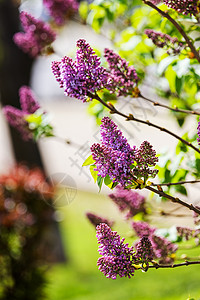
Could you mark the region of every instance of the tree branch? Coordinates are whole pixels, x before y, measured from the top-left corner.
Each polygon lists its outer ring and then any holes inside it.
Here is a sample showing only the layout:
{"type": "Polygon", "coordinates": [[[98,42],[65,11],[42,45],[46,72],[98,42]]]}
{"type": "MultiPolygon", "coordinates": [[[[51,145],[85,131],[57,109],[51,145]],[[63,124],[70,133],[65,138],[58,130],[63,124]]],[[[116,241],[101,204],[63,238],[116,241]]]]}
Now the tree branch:
{"type": "Polygon", "coordinates": [[[112,104],[104,102],[97,94],[91,95],[93,94],[89,94],[88,96],[99,101],[103,105],[109,109],[111,114],[117,114],[123,117],[128,121],[133,121],[147,125],[158,129],[174,137],[179,140],[184,144],[192,148],[197,152],[200,154],[200,150],[194,146],[194,145],[178,136],[178,135],[165,128],[150,122],[149,120],[145,121],[140,119],[135,118],[132,114],[127,115],[117,110],[112,104]]]}
{"type": "Polygon", "coordinates": [[[186,262],[177,264],[173,264],[163,265],[157,264],[149,266],[148,269],[153,268],[157,269],[160,268],[174,268],[184,266],[192,265],[196,264],[200,264],[200,261],[190,261],[192,262],[187,261],[186,262]]]}
{"type": "Polygon", "coordinates": [[[187,44],[190,48],[195,57],[198,61],[200,64],[200,56],[198,52],[194,46],[192,42],[181,26],[167,13],[169,12],[165,12],[161,10],[155,5],[150,1],[146,0],[143,0],[144,3],[154,9],[161,15],[165,18],[167,18],[177,29],[183,37],[185,40],[187,44]]]}
{"type": "Polygon", "coordinates": [[[190,183],[196,183],[200,182],[200,180],[191,180],[189,181],[181,181],[173,183],[161,183],[163,184],[152,183],[151,186],[169,186],[178,185],[190,183]]]}
{"type": "Polygon", "coordinates": [[[172,196],[165,193],[166,192],[160,191],[155,189],[150,186],[146,186],[145,188],[157,194],[161,197],[162,197],[166,198],[175,203],[177,203],[195,212],[200,215],[200,209],[199,209],[192,204],[189,204],[176,197],[176,198],[172,196]]]}
{"type": "Polygon", "coordinates": [[[200,115],[200,112],[195,111],[191,110],[188,110],[180,109],[176,107],[174,108],[167,105],[161,103],[157,101],[154,101],[148,98],[147,98],[141,94],[140,93],[139,97],[151,103],[155,106],[159,106],[165,108],[166,108],[172,111],[179,112],[183,113],[196,115],[200,115]]]}

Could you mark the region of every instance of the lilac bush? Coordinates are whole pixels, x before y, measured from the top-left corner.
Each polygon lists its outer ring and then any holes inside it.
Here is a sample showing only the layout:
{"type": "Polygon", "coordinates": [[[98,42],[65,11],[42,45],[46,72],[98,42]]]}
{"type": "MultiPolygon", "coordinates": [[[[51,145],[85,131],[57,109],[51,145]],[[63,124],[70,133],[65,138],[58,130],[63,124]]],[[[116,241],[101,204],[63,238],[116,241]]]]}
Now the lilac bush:
{"type": "MultiPolygon", "coordinates": [[[[200,169],[199,162],[200,146],[200,121],[193,137],[187,133],[182,136],[151,121],[138,118],[135,113],[122,112],[119,108],[119,96],[121,101],[134,101],[138,98],[160,108],[164,108],[177,115],[179,126],[183,124],[186,115],[200,116],[199,111],[194,109],[199,101],[199,69],[200,57],[198,44],[199,36],[193,36],[191,28],[194,28],[195,34],[199,34],[199,1],[195,0],[172,1],[144,0],[143,3],[148,6],[166,20],[166,29],[162,25],[163,32],[152,29],[152,20],[146,17],[144,24],[138,23],[137,30],[132,31],[135,18],[126,19],[126,13],[121,18],[121,23],[128,25],[116,44],[123,44],[118,53],[106,47],[101,59],[85,39],[79,39],[76,44],[77,48],[75,60],[66,55],[58,60],[52,62],[52,71],[56,80],[64,91],[64,95],[86,102],[94,100],[100,104],[103,115],[107,108],[106,116],[102,118],[100,127],[101,141],[90,146],[91,156],[86,159],[85,166],[90,165],[91,173],[100,188],[103,182],[113,191],[109,196],[118,207],[121,212],[125,212],[126,221],[130,223],[134,236],[130,236],[135,246],[125,243],[125,238],[121,238],[120,234],[110,228],[114,226],[114,222],[94,213],[87,213],[87,218],[96,227],[100,258],[96,261],[100,271],[108,278],[126,277],[130,278],[134,275],[136,270],[148,271],[149,268],[168,268],[200,264],[199,259],[189,260],[180,263],[182,258],[178,256],[178,243],[183,240],[194,242],[199,246],[200,240],[199,218],[200,212],[199,203],[193,203],[185,198],[179,198],[180,194],[188,196],[184,184],[200,182],[198,181],[200,169]],[[174,159],[168,159],[164,167],[160,167],[156,152],[148,140],[144,140],[139,146],[131,146],[122,132],[111,118],[107,116],[108,112],[112,115],[117,115],[129,122],[136,122],[156,129],[175,138],[178,142],[174,156],[180,157],[180,163],[184,161],[184,169],[179,165],[174,172],[172,167],[174,159]],[[169,212],[161,211],[151,205],[148,196],[139,193],[143,189],[167,200],[178,206],[193,212],[194,227],[175,226],[175,237],[170,236],[169,229],[166,234],[159,234],[159,229],[151,225],[151,215],[170,216],[176,217],[180,215],[169,212]],[[175,99],[173,105],[157,101],[143,95],[139,86],[146,74],[149,76],[148,64],[154,60],[159,66],[160,76],[168,80],[168,89],[159,92],[167,98],[175,99]],[[145,33],[155,45],[155,50],[146,43],[145,33]],[[132,43],[140,34],[142,41],[134,48],[132,43]],[[188,21],[184,16],[188,18],[192,25],[187,29],[183,23],[188,21]],[[167,49],[165,53],[161,55],[157,48],[167,49]],[[172,185],[176,194],[170,194],[172,185]],[[163,10],[163,3],[167,6],[167,10],[163,10]],[[130,62],[125,59],[128,55],[130,62]]],[[[53,129],[49,122],[46,112],[43,111],[30,88],[23,86],[19,91],[21,110],[8,105],[2,109],[9,123],[19,131],[24,140],[38,139],[42,137],[54,136],[53,129]]],[[[46,55],[55,53],[51,45],[56,39],[56,34],[51,28],[49,24],[35,18],[27,12],[20,12],[20,19],[24,32],[16,33],[13,38],[15,43],[25,52],[34,58],[40,55],[46,55]]],[[[65,0],[43,0],[44,7],[57,25],[62,26],[69,16],[77,12],[79,5],[77,1],[65,0]]],[[[120,13],[113,8],[109,12],[109,5],[105,8],[102,1],[100,23],[102,25],[102,18],[104,8],[109,19],[115,19],[120,13]]],[[[94,24],[98,19],[93,10],[93,16],[94,24]]],[[[163,22],[155,20],[156,28],[163,22]]],[[[82,4],[94,9],[95,3],[90,5],[82,4]]],[[[133,5],[133,16],[137,9],[133,5]]]]}

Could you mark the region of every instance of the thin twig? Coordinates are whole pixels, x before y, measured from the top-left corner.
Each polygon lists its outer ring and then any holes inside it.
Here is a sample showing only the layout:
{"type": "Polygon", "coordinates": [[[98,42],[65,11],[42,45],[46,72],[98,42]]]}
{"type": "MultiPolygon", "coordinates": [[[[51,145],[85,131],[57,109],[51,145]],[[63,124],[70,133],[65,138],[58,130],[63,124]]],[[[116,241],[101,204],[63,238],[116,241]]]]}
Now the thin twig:
{"type": "Polygon", "coordinates": [[[181,26],[168,14],[168,12],[163,11],[160,9],[150,1],[146,0],[143,0],[144,3],[154,9],[161,15],[165,18],[167,18],[177,29],[183,37],[185,40],[187,44],[191,50],[195,57],[198,61],[200,64],[200,57],[198,52],[194,46],[192,42],[181,26]]]}
{"type": "Polygon", "coordinates": [[[200,182],[200,180],[191,180],[189,181],[181,181],[173,183],[161,183],[163,184],[152,183],[151,186],[169,186],[178,185],[190,183],[196,183],[200,182]]]}
{"type": "Polygon", "coordinates": [[[61,137],[55,135],[51,137],[57,138],[56,139],[56,140],[66,145],[68,145],[78,149],[78,148],[82,148],[80,147],[82,146],[68,139],[65,139],[61,137]]]}
{"type": "Polygon", "coordinates": [[[96,94],[95,95],[89,94],[90,97],[97,100],[110,110],[110,113],[113,114],[117,114],[123,117],[128,121],[133,121],[147,125],[158,129],[174,137],[179,140],[184,144],[192,148],[197,152],[200,153],[200,150],[197,148],[191,143],[178,136],[178,135],[165,128],[150,122],[151,121],[147,120],[146,121],[136,118],[131,114],[127,115],[117,110],[113,105],[109,103],[109,104],[105,102],[96,94]]]}
{"type": "Polygon", "coordinates": [[[184,263],[174,264],[169,264],[165,265],[155,264],[148,267],[149,269],[152,268],[158,269],[159,268],[174,268],[184,266],[192,265],[196,264],[200,264],[200,261],[185,261],[184,263]]]}
{"type": "Polygon", "coordinates": [[[147,101],[152,103],[154,106],[158,106],[169,109],[169,110],[177,112],[185,113],[187,114],[200,115],[200,112],[199,112],[192,110],[186,110],[175,107],[175,108],[169,106],[161,103],[157,101],[154,101],[148,98],[147,98],[141,94],[140,93],[139,97],[147,101]]]}
{"type": "Polygon", "coordinates": [[[169,195],[162,191],[157,190],[149,186],[146,186],[145,188],[157,194],[161,197],[162,197],[166,198],[175,203],[177,203],[195,212],[200,215],[200,209],[199,209],[192,204],[189,204],[183,201],[177,197],[176,198],[170,195],[169,195]]]}

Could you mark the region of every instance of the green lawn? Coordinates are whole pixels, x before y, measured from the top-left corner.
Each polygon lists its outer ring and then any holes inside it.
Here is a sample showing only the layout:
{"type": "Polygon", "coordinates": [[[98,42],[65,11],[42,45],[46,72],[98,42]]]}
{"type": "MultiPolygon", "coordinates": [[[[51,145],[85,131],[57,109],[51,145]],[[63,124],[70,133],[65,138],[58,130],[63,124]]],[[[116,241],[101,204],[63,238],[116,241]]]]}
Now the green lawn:
{"type": "MultiPolygon", "coordinates": [[[[64,214],[65,218],[60,224],[63,240],[65,246],[68,259],[66,264],[53,266],[48,273],[48,278],[49,282],[46,287],[46,292],[48,300],[110,300],[124,300],[140,299],[144,300],[161,299],[184,300],[191,298],[196,300],[200,299],[200,268],[198,265],[194,266],[183,267],[171,270],[150,270],[146,273],[139,271],[135,272],[135,276],[132,279],[122,278],[115,280],[105,278],[98,270],[96,263],[98,256],[97,248],[98,248],[95,234],[95,230],[85,217],[85,212],[90,211],[115,218],[119,219],[119,215],[117,210],[113,204],[104,196],[100,194],[91,194],[79,191],[74,201],[69,205],[59,210],[64,214]]],[[[117,223],[115,228],[120,234],[125,235],[129,227],[122,221],[117,223]]],[[[193,250],[193,255],[199,254],[193,250]]]]}

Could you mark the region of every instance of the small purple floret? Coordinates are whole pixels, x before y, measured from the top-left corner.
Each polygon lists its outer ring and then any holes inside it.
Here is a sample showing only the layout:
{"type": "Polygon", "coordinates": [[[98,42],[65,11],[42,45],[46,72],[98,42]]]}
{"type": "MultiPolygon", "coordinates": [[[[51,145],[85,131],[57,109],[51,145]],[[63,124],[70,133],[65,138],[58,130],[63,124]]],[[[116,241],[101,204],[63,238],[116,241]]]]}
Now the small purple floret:
{"type": "Polygon", "coordinates": [[[198,0],[163,0],[164,4],[165,4],[169,7],[175,10],[179,13],[181,13],[185,15],[194,15],[198,14],[198,0]]]}

